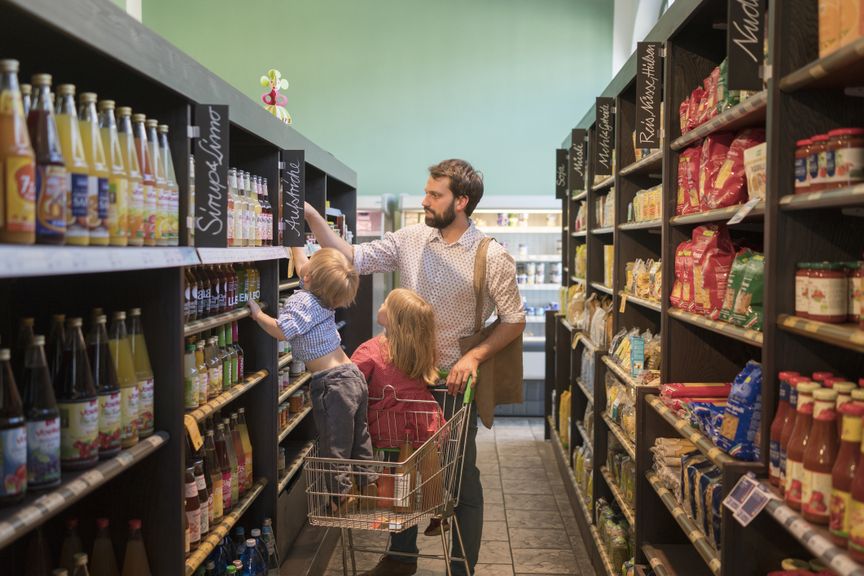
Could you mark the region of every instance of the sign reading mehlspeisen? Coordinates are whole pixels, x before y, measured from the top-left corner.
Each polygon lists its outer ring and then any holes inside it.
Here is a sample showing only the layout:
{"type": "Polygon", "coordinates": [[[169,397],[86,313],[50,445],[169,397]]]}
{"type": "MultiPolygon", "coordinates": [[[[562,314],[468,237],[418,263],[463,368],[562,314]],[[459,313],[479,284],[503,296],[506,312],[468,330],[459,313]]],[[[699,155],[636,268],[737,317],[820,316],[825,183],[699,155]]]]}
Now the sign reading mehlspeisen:
{"type": "Polygon", "coordinates": [[[586,131],[583,129],[573,129],[571,133],[571,146],[569,152],[569,188],[571,194],[585,189],[586,147],[586,131]]]}
{"type": "Polygon", "coordinates": [[[765,9],[765,0],[729,0],[728,11],[727,36],[728,72],[728,90],[761,90],[763,86],[760,69],[763,63],[763,45],[765,9]]]}
{"type": "Polygon", "coordinates": [[[600,97],[596,99],[596,121],[595,125],[596,141],[594,160],[594,175],[607,176],[612,176],[614,144],[614,98],[600,97]]]}
{"type": "Polygon", "coordinates": [[[305,226],[304,213],[305,191],[305,154],[303,150],[282,150],[282,168],[281,172],[282,188],[282,215],[283,245],[289,247],[293,246],[297,247],[305,245],[305,226]]]}
{"type": "Polygon", "coordinates": [[[568,162],[567,149],[556,149],[556,175],[555,179],[556,185],[556,199],[562,199],[566,197],[568,186],[567,178],[568,178],[567,170],[568,162]]]}
{"type": "Polygon", "coordinates": [[[637,47],[636,112],[636,148],[658,148],[660,143],[660,109],[662,98],[662,44],[658,42],[638,42],[637,47]]]}
{"type": "Polygon", "coordinates": [[[211,247],[222,248],[227,247],[227,220],[229,141],[229,121],[227,105],[205,105],[194,106],[194,120],[199,129],[199,135],[194,144],[195,174],[196,190],[194,211],[195,233],[195,244],[199,247],[211,247]]]}

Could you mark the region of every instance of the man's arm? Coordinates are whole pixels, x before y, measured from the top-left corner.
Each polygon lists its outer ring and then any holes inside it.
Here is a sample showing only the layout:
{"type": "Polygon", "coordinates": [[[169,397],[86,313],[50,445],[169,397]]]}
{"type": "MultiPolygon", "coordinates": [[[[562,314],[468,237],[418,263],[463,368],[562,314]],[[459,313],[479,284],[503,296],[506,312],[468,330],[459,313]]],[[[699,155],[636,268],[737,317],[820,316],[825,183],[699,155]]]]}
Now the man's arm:
{"type": "Polygon", "coordinates": [[[307,202],[304,205],[304,213],[306,222],[317,240],[322,247],[337,249],[345,255],[351,263],[354,259],[353,247],[340,237],[327,223],[325,218],[307,202]]]}
{"type": "Polygon", "coordinates": [[[465,353],[451,369],[447,379],[448,388],[451,394],[463,392],[469,376],[472,376],[472,386],[476,383],[478,366],[482,363],[496,354],[524,332],[525,320],[515,323],[500,323],[482,343],[465,353]]]}
{"type": "Polygon", "coordinates": [[[299,278],[303,278],[303,270],[308,262],[308,258],[306,255],[306,247],[291,247],[291,255],[296,273],[299,278]]]}

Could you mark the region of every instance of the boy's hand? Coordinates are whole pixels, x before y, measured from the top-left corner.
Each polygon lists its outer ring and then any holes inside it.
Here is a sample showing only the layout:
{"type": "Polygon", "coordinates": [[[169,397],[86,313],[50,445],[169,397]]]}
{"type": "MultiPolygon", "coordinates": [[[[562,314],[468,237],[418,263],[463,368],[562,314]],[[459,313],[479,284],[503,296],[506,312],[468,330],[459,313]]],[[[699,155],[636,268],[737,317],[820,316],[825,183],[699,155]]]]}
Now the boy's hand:
{"type": "Polygon", "coordinates": [[[250,310],[250,317],[257,322],[258,318],[262,311],[258,303],[253,300],[248,300],[248,306],[250,310]]]}

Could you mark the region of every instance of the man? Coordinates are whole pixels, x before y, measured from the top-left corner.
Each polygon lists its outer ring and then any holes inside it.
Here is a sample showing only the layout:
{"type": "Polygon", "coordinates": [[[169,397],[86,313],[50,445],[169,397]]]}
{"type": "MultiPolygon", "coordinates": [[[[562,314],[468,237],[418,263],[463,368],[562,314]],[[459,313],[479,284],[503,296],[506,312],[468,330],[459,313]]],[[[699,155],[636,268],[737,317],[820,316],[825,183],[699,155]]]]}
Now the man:
{"type": "MultiPolygon", "coordinates": [[[[416,291],[431,304],[435,311],[438,338],[436,343],[440,367],[450,370],[447,385],[450,393],[457,396],[458,406],[469,377],[476,377],[478,366],[519,336],[524,329],[525,315],[515,277],[515,262],[500,244],[492,242],[488,248],[483,317],[485,322],[495,310],[501,322],[486,340],[463,355],[459,347],[459,339],[475,332],[474,260],[477,248],[484,234],[476,228],[470,217],[483,195],[483,178],[467,161],[451,159],[430,167],[422,205],[425,212],[425,224],[417,224],[386,235],[383,239],[355,246],[348,245],[330,228],[323,217],[306,204],[306,221],[322,246],[337,248],[352,260],[359,274],[399,271],[401,287],[416,291]]],[[[468,562],[473,572],[480,550],[483,521],[483,492],[476,460],[477,414],[472,406],[466,444],[460,498],[456,513],[468,562]]],[[[364,576],[399,576],[416,574],[416,558],[391,554],[383,557],[375,568],[364,576]]],[[[418,552],[416,527],[391,536],[389,552],[414,554],[418,552]]],[[[462,558],[462,551],[455,529],[453,533],[452,553],[455,558],[462,558]]],[[[465,576],[464,562],[454,560],[451,565],[454,574],[465,576]]]]}

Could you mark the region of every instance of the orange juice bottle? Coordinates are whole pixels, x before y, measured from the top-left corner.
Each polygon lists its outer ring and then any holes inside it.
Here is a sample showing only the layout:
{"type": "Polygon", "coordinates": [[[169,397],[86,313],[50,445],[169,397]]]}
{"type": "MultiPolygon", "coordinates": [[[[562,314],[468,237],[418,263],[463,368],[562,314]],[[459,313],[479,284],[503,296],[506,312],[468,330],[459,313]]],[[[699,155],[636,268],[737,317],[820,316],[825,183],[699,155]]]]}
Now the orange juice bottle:
{"type": "Polygon", "coordinates": [[[135,146],[142,177],[143,189],[143,210],[144,234],[143,245],[148,246],[156,246],[156,222],[158,191],[154,177],[154,166],[150,148],[148,144],[147,133],[145,126],[146,116],[142,114],[134,114],[132,118],[135,146]]]}
{"type": "Polygon", "coordinates": [[[119,138],[115,113],[115,102],[111,100],[104,100],[99,103],[99,124],[102,142],[110,171],[108,186],[109,198],[107,223],[109,232],[109,243],[114,246],[128,246],[128,228],[129,182],[119,138]]]}
{"type": "Polygon", "coordinates": [[[132,308],[129,313],[130,318],[129,339],[139,391],[139,437],[143,439],[153,434],[154,428],[154,377],[142,325],[140,308],[132,308]]]}
{"type": "Polygon", "coordinates": [[[30,142],[17,75],[19,64],[17,60],[0,60],[0,242],[27,244],[35,244],[36,236],[35,167],[35,155],[30,142]]]}
{"type": "Polygon", "coordinates": [[[118,127],[117,125],[119,143],[124,165],[126,169],[128,182],[128,246],[142,246],[144,239],[144,223],[143,219],[144,205],[144,190],[142,180],[142,176],[136,151],[131,118],[132,112],[130,107],[117,107],[118,127]]]}
{"type": "Polygon", "coordinates": [[[86,159],[90,169],[88,184],[88,221],[90,240],[90,245],[109,245],[109,234],[107,226],[109,198],[109,171],[100,133],[96,108],[97,94],[90,92],[86,92],[79,95],[79,125],[86,159]]]}
{"type": "Polygon", "coordinates": [[[64,160],[61,153],[54,114],[54,109],[50,99],[52,77],[48,74],[35,74],[31,79],[37,91],[27,120],[36,160],[36,228],[37,242],[45,244],[63,244],[65,239],[66,221],[66,188],[68,180],[64,160]]]}
{"type": "Polygon", "coordinates": [[[155,242],[157,246],[169,246],[170,231],[169,233],[168,215],[170,207],[169,193],[166,180],[165,168],[158,139],[158,120],[149,119],[145,122],[147,134],[147,142],[152,162],[152,170],[154,177],[157,201],[155,229],[155,242]]]}
{"type": "Polygon", "coordinates": [[[138,431],[139,409],[139,390],[130,343],[125,324],[126,313],[118,310],[114,314],[110,329],[108,342],[114,364],[121,393],[121,444],[123,448],[128,448],[138,443],[139,437],[138,431]]]}
{"type": "Polygon", "coordinates": [[[169,236],[169,245],[174,246],[179,245],[179,199],[180,195],[168,135],[169,128],[166,124],[158,126],[160,152],[162,161],[164,165],[164,169],[169,200],[168,224],[169,236]]]}

